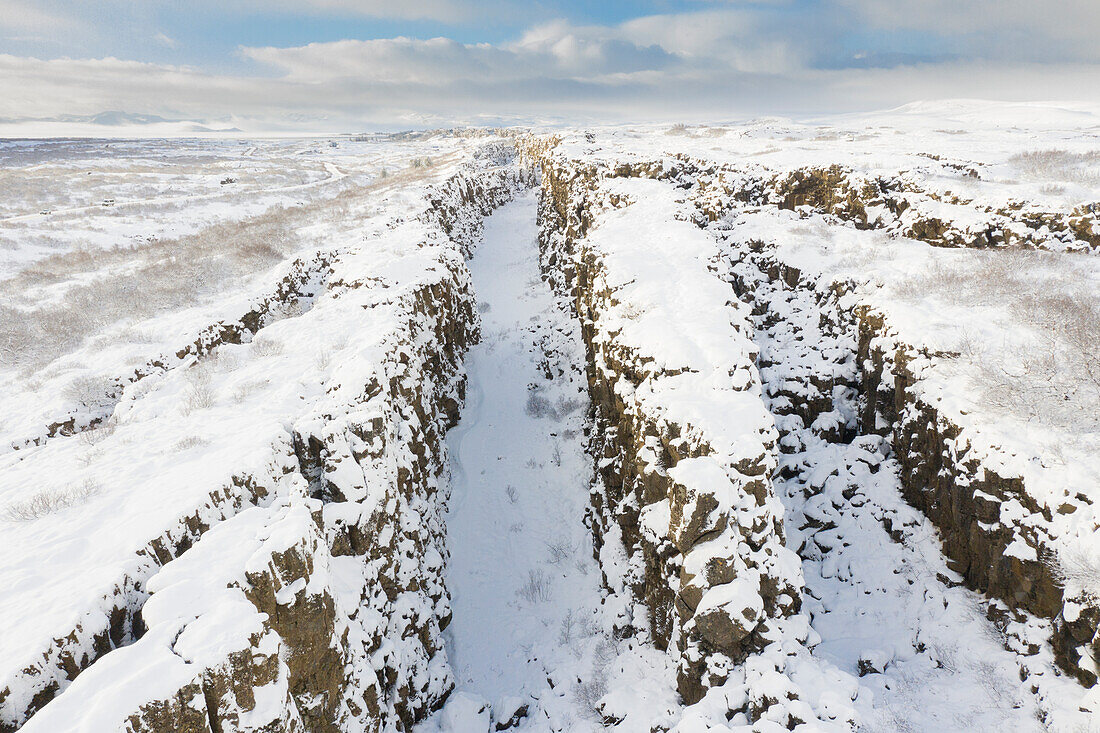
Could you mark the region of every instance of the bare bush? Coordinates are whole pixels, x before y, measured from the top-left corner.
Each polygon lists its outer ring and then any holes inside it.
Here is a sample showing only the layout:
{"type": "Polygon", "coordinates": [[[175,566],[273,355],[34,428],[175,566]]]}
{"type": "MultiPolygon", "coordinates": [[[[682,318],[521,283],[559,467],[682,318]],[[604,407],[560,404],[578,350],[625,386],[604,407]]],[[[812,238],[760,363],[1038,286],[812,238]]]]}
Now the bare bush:
{"type": "Polygon", "coordinates": [[[87,429],[81,431],[77,433],[77,437],[80,442],[89,446],[94,446],[99,444],[114,434],[117,424],[113,419],[109,419],[87,429]]]}
{"type": "Polygon", "coordinates": [[[1092,598],[1100,601],[1100,554],[1083,545],[1062,548],[1057,554],[1044,558],[1044,563],[1059,586],[1066,589],[1079,589],[1092,598]]]}
{"type": "Polygon", "coordinates": [[[518,596],[529,603],[546,602],[551,599],[551,593],[550,580],[542,570],[538,569],[529,570],[528,580],[517,591],[518,596]]]}
{"type": "Polygon", "coordinates": [[[554,415],[553,409],[549,401],[543,397],[535,390],[531,388],[525,407],[525,412],[528,416],[536,418],[542,418],[554,415]]]}
{"type": "Polygon", "coordinates": [[[113,393],[118,387],[115,381],[107,377],[96,375],[89,376],[84,375],[76,378],[64,389],[63,396],[69,401],[77,404],[87,409],[98,412],[110,407],[114,404],[113,393]]]}
{"type": "Polygon", "coordinates": [[[215,372],[224,373],[235,371],[240,366],[240,359],[236,352],[226,348],[218,347],[210,357],[205,360],[209,369],[215,372]]]}
{"type": "Polygon", "coordinates": [[[594,649],[593,667],[590,679],[579,681],[575,688],[575,694],[579,705],[586,715],[602,719],[603,715],[600,708],[600,700],[608,693],[607,680],[607,668],[615,655],[615,645],[610,639],[601,638],[594,649]]]}
{"type": "Polygon", "coordinates": [[[287,300],[279,301],[270,304],[263,320],[263,325],[266,326],[272,323],[289,318],[294,318],[302,315],[306,311],[301,299],[295,298],[287,300]]]}
{"type": "Polygon", "coordinates": [[[152,240],[137,246],[123,245],[111,248],[79,248],[39,260],[6,283],[6,296],[0,303],[0,359],[6,364],[32,370],[79,347],[85,339],[110,324],[154,315],[163,311],[190,305],[219,292],[226,283],[267,268],[286,258],[297,246],[298,237],[291,223],[299,210],[276,207],[261,215],[247,220],[212,225],[190,236],[172,240],[152,240]],[[33,292],[37,287],[66,284],[62,295],[34,308],[25,304],[38,302],[33,292]]]}
{"type": "Polygon", "coordinates": [[[253,340],[251,347],[254,354],[261,357],[266,357],[277,356],[283,353],[284,348],[282,342],[269,337],[265,335],[261,335],[253,340]]]}
{"type": "Polygon", "coordinates": [[[574,544],[566,540],[562,539],[546,543],[549,553],[549,562],[552,564],[558,564],[573,557],[576,548],[574,544]]]}
{"type": "Polygon", "coordinates": [[[24,522],[33,521],[54,513],[85,503],[101,491],[101,487],[89,478],[78,486],[52,490],[41,491],[27,499],[10,503],[0,511],[0,518],[10,522],[24,522]]]}
{"type": "Polygon", "coordinates": [[[189,385],[186,391],[183,409],[184,414],[189,414],[212,407],[216,401],[216,393],[213,387],[210,372],[205,366],[195,366],[190,369],[187,374],[189,385]]]}
{"type": "Polygon", "coordinates": [[[570,609],[562,620],[560,625],[559,636],[559,644],[564,647],[573,641],[578,621],[575,609],[570,609]]]}
{"type": "Polygon", "coordinates": [[[599,629],[593,621],[590,615],[579,614],[575,609],[570,609],[560,623],[559,632],[559,642],[563,647],[573,642],[589,638],[599,633],[599,629]]]}
{"type": "Polygon", "coordinates": [[[184,451],[199,447],[207,446],[210,442],[209,439],[196,435],[192,436],[189,436],[178,441],[174,447],[176,451],[184,451]]]}
{"type": "Polygon", "coordinates": [[[270,380],[262,379],[246,383],[238,387],[235,391],[233,397],[234,402],[239,403],[244,401],[255,392],[264,388],[270,384],[270,380]]]}
{"type": "Polygon", "coordinates": [[[1074,153],[1064,150],[1050,149],[1052,150],[1031,151],[1017,154],[1008,161],[1027,176],[1035,179],[1091,185],[1100,184],[1100,151],[1092,151],[1085,153],[1074,153]]]}
{"type": "Polygon", "coordinates": [[[967,251],[953,267],[937,262],[922,275],[896,285],[893,290],[903,298],[917,300],[929,296],[957,306],[986,308],[1009,321],[1005,325],[1015,334],[1013,343],[988,342],[971,330],[962,329],[958,360],[970,366],[984,405],[1002,413],[1015,415],[1056,428],[1095,431],[1100,425],[1100,300],[1093,288],[1095,273],[1090,259],[1068,254],[1020,250],[967,251]]]}

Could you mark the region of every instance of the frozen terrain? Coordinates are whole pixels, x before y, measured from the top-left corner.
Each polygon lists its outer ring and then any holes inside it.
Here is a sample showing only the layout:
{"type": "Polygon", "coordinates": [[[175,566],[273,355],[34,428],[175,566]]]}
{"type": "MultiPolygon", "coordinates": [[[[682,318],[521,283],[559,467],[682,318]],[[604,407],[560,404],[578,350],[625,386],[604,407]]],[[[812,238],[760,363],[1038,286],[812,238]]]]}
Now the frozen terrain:
{"type": "Polygon", "coordinates": [[[718,125],[449,132],[291,140],[0,141],[0,535],[0,732],[19,731],[624,731],[1100,731],[1100,151],[1100,115],[1085,107],[948,102],[807,122],[770,118],[718,125]]]}
{"type": "MultiPolygon", "coordinates": [[[[581,350],[574,325],[560,312],[538,273],[534,198],[528,194],[489,217],[484,238],[470,264],[481,320],[481,341],[467,356],[468,392],[461,419],[448,438],[452,467],[451,497],[447,518],[447,543],[451,553],[447,576],[454,619],[448,631],[459,693],[478,694],[493,702],[513,697],[523,698],[545,686],[548,630],[560,627],[567,614],[590,614],[598,604],[598,579],[591,562],[591,544],[582,522],[591,467],[584,450],[586,403],[582,375],[576,370],[581,350]],[[549,354],[542,351],[556,342],[563,353],[549,354]]],[[[592,621],[582,615],[578,627],[592,621]]]]}
{"type": "Polygon", "coordinates": [[[616,677],[614,666],[624,667],[616,681],[625,688],[639,686],[630,716],[640,724],[666,717],[675,706],[670,677],[657,653],[617,648],[602,603],[600,575],[584,519],[593,467],[586,448],[590,426],[579,326],[541,279],[538,264],[535,196],[527,194],[491,215],[470,266],[481,319],[481,341],[467,355],[468,395],[462,417],[448,437],[452,474],[447,540],[450,553],[447,577],[454,619],[445,634],[456,679],[455,699],[423,729],[476,730],[491,718],[495,724],[515,720],[518,730],[594,730],[602,727],[594,705],[609,690],[605,677],[616,677]]]}

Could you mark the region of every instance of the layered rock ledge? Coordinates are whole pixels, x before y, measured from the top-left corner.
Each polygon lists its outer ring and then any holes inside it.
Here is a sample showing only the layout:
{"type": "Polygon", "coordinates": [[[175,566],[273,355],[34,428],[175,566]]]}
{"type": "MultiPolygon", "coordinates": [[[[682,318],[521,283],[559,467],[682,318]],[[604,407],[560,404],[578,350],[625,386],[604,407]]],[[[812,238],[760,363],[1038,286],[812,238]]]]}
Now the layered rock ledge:
{"type": "MultiPolygon", "coordinates": [[[[219,327],[166,368],[125,386],[97,452],[117,468],[110,478],[92,462],[87,492],[73,492],[69,505],[80,505],[79,519],[57,502],[35,516],[32,475],[75,459],[86,443],[62,436],[20,452],[7,477],[28,483],[27,518],[6,529],[25,548],[54,535],[56,521],[81,521],[93,552],[73,557],[71,548],[43,548],[36,562],[55,557],[59,571],[18,585],[21,608],[43,605],[5,652],[0,704],[3,730],[57,730],[60,723],[83,730],[406,730],[445,700],[454,683],[440,637],[451,616],[443,576],[447,553],[441,519],[447,492],[439,478],[446,459],[442,439],[463,397],[462,355],[478,331],[464,255],[477,237],[482,216],[510,198],[522,181],[507,145],[482,145],[477,155],[437,184],[413,192],[408,211],[371,236],[355,235],[354,219],[324,258],[326,271],[305,309],[293,308],[289,317],[219,327]]],[[[275,297],[300,298],[299,288],[278,286],[275,297]]],[[[272,308],[267,296],[252,309],[257,313],[272,308]]]]}
{"type": "Polygon", "coordinates": [[[620,633],[645,635],[677,660],[679,693],[688,706],[680,726],[721,719],[746,724],[767,720],[786,728],[813,720],[819,728],[843,730],[854,724],[850,707],[856,684],[836,669],[813,661],[804,645],[813,634],[800,611],[802,582],[798,557],[783,544],[782,509],[772,487],[778,436],[762,398],[748,309],[713,269],[719,253],[716,239],[696,225],[694,208],[669,181],[675,172],[660,164],[605,166],[560,155],[550,142],[528,148],[542,168],[541,253],[545,276],[572,299],[582,327],[591,395],[596,409],[598,474],[592,493],[591,522],[607,587],[624,600],[620,633]]]}

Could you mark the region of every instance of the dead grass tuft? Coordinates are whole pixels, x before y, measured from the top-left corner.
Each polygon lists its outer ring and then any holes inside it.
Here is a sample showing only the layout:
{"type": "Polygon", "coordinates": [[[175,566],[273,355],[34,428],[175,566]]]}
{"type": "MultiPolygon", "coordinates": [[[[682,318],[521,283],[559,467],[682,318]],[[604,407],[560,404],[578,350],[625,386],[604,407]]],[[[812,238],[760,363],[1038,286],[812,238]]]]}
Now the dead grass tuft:
{"type": "Polygon", "coordinates": [[[61,489],[41,491],[27,499],[10,503],[0,511],[0,519],[11,522],[26,522],[33,521],[68,508],[83,504],[101,492],[101,487],[89,478],[80,485],[61,489]]]}

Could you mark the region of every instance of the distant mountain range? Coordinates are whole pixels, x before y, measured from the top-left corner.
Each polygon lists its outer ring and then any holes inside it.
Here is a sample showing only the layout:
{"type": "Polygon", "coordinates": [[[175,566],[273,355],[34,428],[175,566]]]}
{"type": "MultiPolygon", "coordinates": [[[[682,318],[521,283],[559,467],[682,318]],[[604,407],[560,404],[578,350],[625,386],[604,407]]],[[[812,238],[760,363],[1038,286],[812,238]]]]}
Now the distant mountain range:
{"type": "Polygon", "coordinates": [[[70,125],[80,126],[93,125],[108,128],[156,127],[169,128],[176,134],[189,132],[200,133],[241,132],[240,128],[233,126],[224,127],[202,121],[166,118],[158,115],[135,113],[116,110],[110,110],[88,115],[73,115],[69,114],[52,117],[14,117],[0,118],[0,125],[5,125],[33,127],[37,125],[59,126],[70,125]]]}

